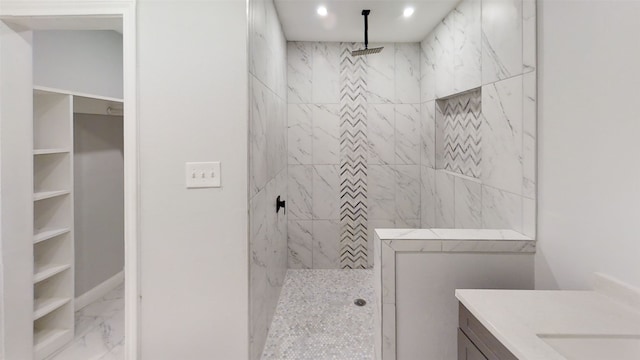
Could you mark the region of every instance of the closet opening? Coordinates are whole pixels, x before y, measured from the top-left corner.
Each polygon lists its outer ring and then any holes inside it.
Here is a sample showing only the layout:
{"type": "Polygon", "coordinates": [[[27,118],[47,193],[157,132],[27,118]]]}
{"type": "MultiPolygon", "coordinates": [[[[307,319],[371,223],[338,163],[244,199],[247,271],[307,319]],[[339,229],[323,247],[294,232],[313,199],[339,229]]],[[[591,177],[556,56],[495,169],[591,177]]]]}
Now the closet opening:
{"type": "Polygon", "coordinates": [[[101,8],[99,4],[80,4],[67,9],[53,3],[27,8],[6,6],[0,9],[1,52],[0,114],[2,155],[0,189],[3,196],[0,274],[0,305],[5,315],[0,321],[0,352],[8,358],[27,358],[54,360],[73,358],[133,359],[137,357],[139,292],[138,280],[138,169],[135,68],[135,5],[127,3],[101,8]]]}

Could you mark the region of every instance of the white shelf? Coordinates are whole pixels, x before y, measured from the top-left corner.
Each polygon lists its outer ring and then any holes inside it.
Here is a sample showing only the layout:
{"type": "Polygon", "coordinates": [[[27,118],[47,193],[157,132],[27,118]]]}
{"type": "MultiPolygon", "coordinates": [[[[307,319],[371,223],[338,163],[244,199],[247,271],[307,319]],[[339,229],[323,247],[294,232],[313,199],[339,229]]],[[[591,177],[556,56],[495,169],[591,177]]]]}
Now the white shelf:
{"type": "Polygon", "coordinates": [[[47,328],[45,329],[39,329],[34,332],[34,339],[35,351],[37,355],[37,358],[41,358],[43,355],[39,355],[43,350],[49,347],[56,348],[55,344],[68,341],[65,339],[72,335],[71,330],[67,329],[51,328],[52,329],[47,328]]]}
{"type": "Polygon", "coordinates": [[[35,86],[33,93],[33,203],[34,210],[33,225],[33,271],[34,306],[33,315],[34,345],[34,360],[43,360],[72,340],[74,335],[74,279],[73,268],[74,264],[73,219],[73,118],[74,94],[56,89],[35,86]]]}
{"type": "Polygon", "coordinates": [[[66,195],[70,193],[70,191],[68,190],[60,190],[56,191],[46,191],[34,193],[34,198],[33,196],[34,201],[37,201],[51,198],[66,195]]]}
{"type": "Polygon", "coordinates": [[[34,321],[39,319],[44,316],[54,311],[63,306],[72,300],[69,298],[47,298],[43,299],[34,299],[34,321]]]}
{"type": "Polygon", "coordinates": [[[57,229],[53,229],[43,230],[34,235],[34,244],[41,243],[39,242],[45,241],[60,235],[70,232],[70,228],[61,228],[57,229]]]}
{"type": "Polygon", "coordinates": [[[71,268],[71,264],[36,264],[35,269],[34,280],[34,284],[45,280],[53,276],[66,270],[71,268]]]}
{"type": "Polygon", "coordinates": [[[39,94],[54,94],[58,95],[59,94],[70,95],[74,97],[80,97],[101,100],[115,102],[119,103],[123,103],[125,101],[121,98],[117,98],[104,96],[73,91],[43,86],[36,85],[32,88],[34,89],[34,93],[39,94]]]}
{"type": "Polygon", "coordinates": [[[34,151],[34,155],[41,155],[58,154],[62,154],[71,152],[67,149],[59,148],[52,148],[50,149],[35,149],[34,151]]]}

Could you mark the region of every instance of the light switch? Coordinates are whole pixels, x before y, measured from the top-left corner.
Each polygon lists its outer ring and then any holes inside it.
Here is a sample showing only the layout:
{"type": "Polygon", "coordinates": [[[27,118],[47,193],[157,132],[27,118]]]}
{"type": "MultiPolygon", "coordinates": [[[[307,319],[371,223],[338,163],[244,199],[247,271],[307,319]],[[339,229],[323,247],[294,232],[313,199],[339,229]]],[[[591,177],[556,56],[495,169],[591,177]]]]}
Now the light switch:
{"type": "Polygon", "coordinates": [[[221,173],[220,162],[188,162],[186,165],[186,188],[204,188],[221,187],[221,173]]]}

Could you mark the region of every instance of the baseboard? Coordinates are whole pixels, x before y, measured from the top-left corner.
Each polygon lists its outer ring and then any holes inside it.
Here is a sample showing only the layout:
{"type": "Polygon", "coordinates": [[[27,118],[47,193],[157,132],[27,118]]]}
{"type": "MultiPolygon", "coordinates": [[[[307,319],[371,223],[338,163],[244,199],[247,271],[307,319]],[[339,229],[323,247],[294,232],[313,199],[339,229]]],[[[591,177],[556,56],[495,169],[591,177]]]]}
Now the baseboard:
{"type": "Polygon", "coordinates": [[[120,271],[120,272],[96,286],[92,289],[81,295],[75,298],[75,312],[81,309],[104,296],[112,290],[124,282],[124,271],[120,271]]]}

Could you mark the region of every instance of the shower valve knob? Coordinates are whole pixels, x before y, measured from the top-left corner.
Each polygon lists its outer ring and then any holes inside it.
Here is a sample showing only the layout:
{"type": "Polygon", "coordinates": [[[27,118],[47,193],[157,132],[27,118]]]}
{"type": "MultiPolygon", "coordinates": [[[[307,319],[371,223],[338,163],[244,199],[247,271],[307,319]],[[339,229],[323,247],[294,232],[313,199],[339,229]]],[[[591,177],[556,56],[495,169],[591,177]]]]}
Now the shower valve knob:
{"type": "Polygon", "coordinates": [[[284,210],[284,214],[286,214],[286,207],[285,200],[281,200],[281,198],[279,195],[276,200],[276,213],[279,213],[279,210],[282,208],[284,210]]]}

